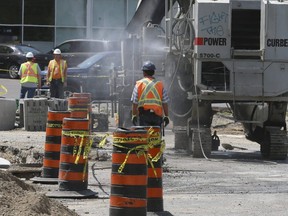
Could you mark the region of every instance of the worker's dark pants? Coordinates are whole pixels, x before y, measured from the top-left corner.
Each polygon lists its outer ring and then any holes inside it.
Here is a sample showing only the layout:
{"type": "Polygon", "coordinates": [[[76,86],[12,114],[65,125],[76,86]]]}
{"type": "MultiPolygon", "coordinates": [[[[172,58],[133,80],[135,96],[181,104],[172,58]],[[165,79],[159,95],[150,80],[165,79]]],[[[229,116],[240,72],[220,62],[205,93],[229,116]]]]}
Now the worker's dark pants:
{"type": "Polygon", "coordinates": [[[53,97],[63,99],[64,97],[64,88],[63,84],[64,85],[61,79],[56,79],[58,80],[52,79],[52,81],[50,83],[50,96],[53,97]]]}
{"type": "MultiPolygon", "coordinates": [[[[139,114],[139,125],[142,126],[158,126],[160,127],[160,131],[162,132],[161,128],[162,122],[162,117],[161,117],[157,115],[153,112],[150,112],[149,110],[147,111],[140,111],[139,114]]],[[[163,164],[163,155],[162,153],[160,160],[161,160],[161,164],[163,164]]],[[[164,136],[164,132],[163,130],[163,135],[161,132],[161,137],[164,136]]]]}
{"type": "Polygon", "coordinates": [[[140,113],[139,114],[139,125],[142,126],[157,126],[161,127],[162,121],[162,117],[158,116],[153,112],[148,111],[144,111],[140,113]]]}
{"type": "Polygon", "coordinates": [[[27,98],[33,98],[35,95],[36,86],[35,88],[31,87],[25,87],[21,86],[20,98],[22,99],[25,98],[26,92],[27,94],[27,98]]]}

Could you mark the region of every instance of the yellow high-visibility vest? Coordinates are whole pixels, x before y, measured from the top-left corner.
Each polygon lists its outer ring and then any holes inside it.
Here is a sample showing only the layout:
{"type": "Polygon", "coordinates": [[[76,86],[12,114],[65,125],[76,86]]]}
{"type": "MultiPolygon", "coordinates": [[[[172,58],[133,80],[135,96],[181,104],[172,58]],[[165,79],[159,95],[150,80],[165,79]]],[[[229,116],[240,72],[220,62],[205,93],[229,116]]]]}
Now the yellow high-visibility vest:
{"type": "MultiPolygon", "coordinates": [[[[49,82],[53,81],[52,80],[53,75],[55,66],[56,63],[58,65],[55,59],[54,59],[50,61],[49,66],[51,66],[51,70],[49,78],[49,82]]],[[[63,70],[64,70],[66,65],[66,61],[62,59],[60,61],[60,70],[62,82],[64,82],[64,75],[63,70]]]]}
{"type": "Polygon", "coordinates": [[[28,82],[35,83],[37,84],[38,82],[38,71],[37,73],[38,64],[30,61],[27,62],[22,64],[21,69],[21,77],[20,84],[28,82]]]}
{"type": "Polygon", "coordinates": [[[154,79],[144,78],[138,81],[137,81],[136,85],[138,89],[138,107],[143,107],[145,111],[150,109],[154,110],[155,114],[161,117],[162,117],[163,114],[162,103],[163,94],[162,96],[163,88],[163,83],[160,81],[155,81],[154,79]]]}

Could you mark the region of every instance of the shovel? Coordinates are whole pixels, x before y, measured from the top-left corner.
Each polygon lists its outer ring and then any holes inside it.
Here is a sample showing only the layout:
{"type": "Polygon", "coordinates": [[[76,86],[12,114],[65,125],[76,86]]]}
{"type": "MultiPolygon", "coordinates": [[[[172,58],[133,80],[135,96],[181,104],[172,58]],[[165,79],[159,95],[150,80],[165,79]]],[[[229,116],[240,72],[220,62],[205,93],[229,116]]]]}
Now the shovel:
{"type": "Polygon", "coordinates": [[[247,150],[247,148],[244,148],[230,145],[230,144],[223,143],[221,144],[224,149],[229,150],[238,149],[243,150],[247,150]]]}

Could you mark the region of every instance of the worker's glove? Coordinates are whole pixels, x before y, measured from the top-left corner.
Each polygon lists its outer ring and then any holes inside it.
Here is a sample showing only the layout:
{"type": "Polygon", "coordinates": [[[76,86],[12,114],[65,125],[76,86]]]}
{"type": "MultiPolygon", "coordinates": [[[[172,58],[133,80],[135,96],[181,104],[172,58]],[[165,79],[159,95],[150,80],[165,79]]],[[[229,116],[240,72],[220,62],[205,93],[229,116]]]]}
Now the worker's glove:
{"type": "Polygon", "coordinates": [[[164,128],[165,127],[169,124],[170,121],[168,116],[164,116],[163,120],[164,124],[164,128]]]}
{"type": "Polygon", "coordinates": [[[131,120],[134,126],[138,125],[137,124],[137,116],[136,115],[132,115],[132,119],[131,120]]]}

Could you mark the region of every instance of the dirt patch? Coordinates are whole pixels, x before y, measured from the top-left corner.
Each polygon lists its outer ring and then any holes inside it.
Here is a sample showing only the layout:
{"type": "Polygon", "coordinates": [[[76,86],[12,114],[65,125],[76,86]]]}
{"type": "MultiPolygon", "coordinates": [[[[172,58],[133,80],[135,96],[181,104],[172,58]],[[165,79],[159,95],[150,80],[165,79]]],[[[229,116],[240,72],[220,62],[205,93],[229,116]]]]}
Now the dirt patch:
{"type": "Polygon", "coordinates": [[[9,216],[13,216],[17,215],[26,216],[52,215],[59,216],[76,216],[79,215],[70,210],[57,201],[53,200],[38,192],[36,190],[33,186],[27,184],[21,180],[16,177],[5,171],[0,171],[0,209],[1,215],[9,216]]]}
{"type": "Polygon", "coordinates": [[[241,135],[239,134],[243,135],[244,133],[243,125],[240,123],[235,121],[231,113],[228,112],[224,110],[220,111],[218,111],[213,117],[213,119],[211,127],[212,132],[217,131],[217,134],[222,134],[241,135]]]}
{"type": "Polygon", "coordinates": [[[10,161],[10,163],[15,164],[34,163],[42,163],[44,153],[38,151],[40,150],[32,147],[28,148],[25,149],[11,146],[3,145],[1,146],[0,144],[0,157],[5,158],[5,159],[10,161]]]}

